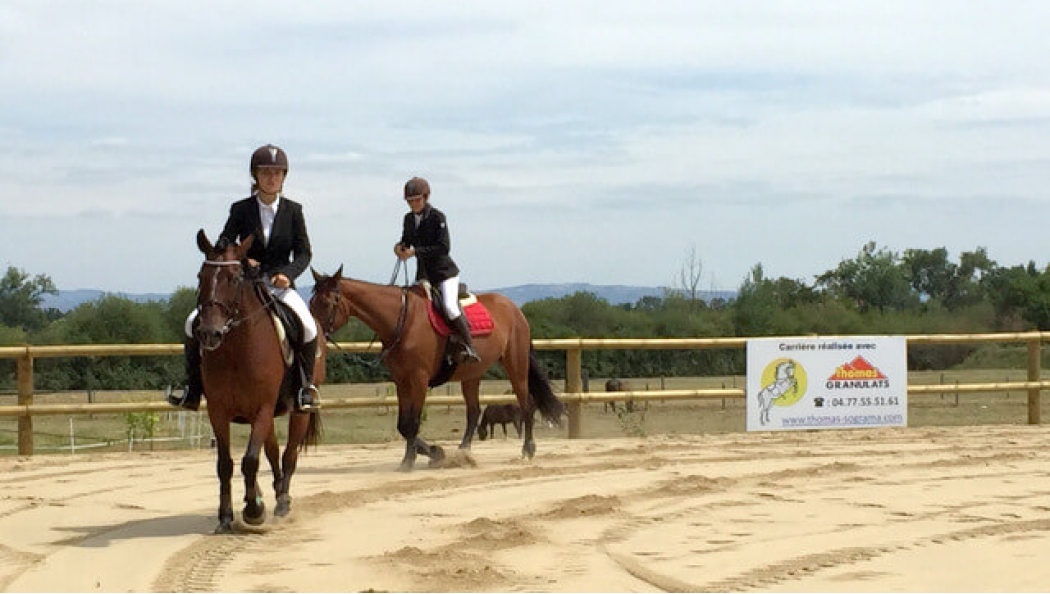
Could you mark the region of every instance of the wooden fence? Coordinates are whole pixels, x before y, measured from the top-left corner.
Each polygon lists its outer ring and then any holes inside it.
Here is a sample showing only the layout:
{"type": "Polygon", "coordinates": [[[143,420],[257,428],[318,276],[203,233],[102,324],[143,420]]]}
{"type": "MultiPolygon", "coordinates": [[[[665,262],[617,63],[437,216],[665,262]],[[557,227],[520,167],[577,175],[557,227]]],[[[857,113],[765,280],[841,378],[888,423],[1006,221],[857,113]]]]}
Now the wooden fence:
{"type": "MultiPolygon", "coordinates": [[[[582,406],[586,402],[714,399],[745,398],[745,389],[654,390],[621,392],[583,392],[582,352],[586,350],[653,350],[744,349],[749,338],[639,339],[537,339],[532,342],[537,350],[565,351],[566,375],[565,391],[559,396],[568,406],[568,438],[581,436],[582,406]]],[[[44,415],[68,415],[165,411],[173,410],[166,402],[75,404],[34,404],[33,361],[38,358],[182,355],[183,347],[179,344],[160,344],[144,345],[123,344],[119,345],[69,345],[0,347],[0,359],[15,359],[17,363],[17,405],[0,407],[0,417],[18,416],[18,450],[20,455],[33,455],[33,417],[44,415]]],[[[1050,338],[1050,332],[1022,332],[1018,333],[907,335],[907,346],[922,344],[1022,343],[1027,345],[1027,381],[963,384],[908,385],[908,394],[941,393],[964,393],[1017,390],[1027,391],[1028,424],[1040,424],[1040,392],[1050,388],[1050,381],[1041,378],[1042,343],[1050,338]]],[[[322,406],[327,409],[356,408],[396,405],[396,396],[367,398],[326,399],[322,406]]],[[[342,352],[378,353],[382,345],[360,342],[336,344],[335,348],[342,352]]],[[[462,396],[430,395],[427,404],[448,405],[463,405],[462,396]]],[[[514,397],[509,395],[481,395],[482,404],[513,401],[514,397]]]]}

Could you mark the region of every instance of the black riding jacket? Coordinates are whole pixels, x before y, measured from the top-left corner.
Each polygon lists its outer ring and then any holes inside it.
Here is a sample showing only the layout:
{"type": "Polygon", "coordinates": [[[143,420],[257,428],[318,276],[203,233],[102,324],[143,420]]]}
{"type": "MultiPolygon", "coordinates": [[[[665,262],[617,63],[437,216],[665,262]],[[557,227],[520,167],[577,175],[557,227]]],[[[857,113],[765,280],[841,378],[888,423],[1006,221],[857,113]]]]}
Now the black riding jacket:
{"type": "Polygon", "coordinates": [[[261,273],[268,278],[282,272],[295,287],[294,282],[308,267],[312,257],[312,252],[301,205],[281,195],[271,231],[269,242],[265,242],[256,197],[252,196],[231,204],[229,217],[217,243],[228,242],[242,243],[248,236],[254,236],[254,240],[246,256],[260,263],[261,273]]]}
{"type": "Polygon", "coordinates": [[[414,215],[411,211],[404,216],[403,231],[400,243],[405,246],[415,248],[417,263],[416,281],[426,280],[435,285],[459,274],[459,269],[450,256],[451,246],[445,215],[439,210],[427,204],[421,213],[422,217],[417,228],[414,215]]]}

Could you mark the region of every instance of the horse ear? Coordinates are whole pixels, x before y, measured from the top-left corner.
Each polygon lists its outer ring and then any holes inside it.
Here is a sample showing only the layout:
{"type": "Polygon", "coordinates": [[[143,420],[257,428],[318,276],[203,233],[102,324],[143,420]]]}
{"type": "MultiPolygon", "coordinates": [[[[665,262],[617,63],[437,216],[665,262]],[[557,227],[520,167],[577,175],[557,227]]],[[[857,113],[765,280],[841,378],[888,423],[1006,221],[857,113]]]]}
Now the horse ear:
{"type": "Polygon", "coordinates": [[[208,255],[214,251],[214,247],[207,237],[203,228],[198,231],[196,238],[198,247],[203,254],[208,255]]]}
{"type": "Polygon", "coordinates": [[[310,268],[315,284],[322,282],[325,278],[320,274],[311,266],[310,268]]]}
{"type": "Polygon", "coordinates": [[[341,264],[339,268],[333,276],[337,281],[341,279],[342,277],[343,269],[343,265],[341,264]]]}
{"type": "Polygon", "coordinates": [[[250,235],[237,247],[236,251],[239,259],[243,259],[253,244],[255,235],[250,235]]]}

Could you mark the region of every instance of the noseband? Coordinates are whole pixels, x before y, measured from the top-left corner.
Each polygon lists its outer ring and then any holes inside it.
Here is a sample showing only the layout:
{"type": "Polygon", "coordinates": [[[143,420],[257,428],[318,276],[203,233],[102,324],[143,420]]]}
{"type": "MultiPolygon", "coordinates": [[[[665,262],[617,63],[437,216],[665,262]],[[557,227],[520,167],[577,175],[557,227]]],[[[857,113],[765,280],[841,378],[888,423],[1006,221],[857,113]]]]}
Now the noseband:
{"type": "MultiPolygon", "coordinates": [[[[215,307],[224,312],[226,320],[219,333],[223,337],[231,330],[244,321],[240,316],[241,295],[240,284],[245,278],[242,268],[233,280],[234,301],[232,305],[215,298],[215,291],[217,283],[212,283],[210,294],[198,304],[198,319],[206,308],[215,307]]],[[[209,260],[204,262],[204,266],[219,268],[227,266],[241,266],[241,262],[231,261],[215,261],[209,260]]]]}
{"type": "MultiPolygon", "coordinates": [[[[336,313],[338,312],[342,298],[341,292],[338,286],[332,291],[328,291],[335,294],[335,298],[334,303],[331,307],[327,318],[322,324],[321,330],[322,329],[326,341],[331,341],[330,337],[334,330],[336,313]]],[[[325,301],[327,306],[328,299],[326,295],[325,301]]]]}

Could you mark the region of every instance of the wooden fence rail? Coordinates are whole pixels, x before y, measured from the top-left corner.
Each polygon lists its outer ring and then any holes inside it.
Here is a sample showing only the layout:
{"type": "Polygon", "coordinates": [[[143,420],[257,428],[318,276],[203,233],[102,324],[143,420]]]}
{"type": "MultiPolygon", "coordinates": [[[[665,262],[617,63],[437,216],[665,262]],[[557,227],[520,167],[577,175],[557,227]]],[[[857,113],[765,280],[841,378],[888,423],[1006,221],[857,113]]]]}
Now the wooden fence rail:
{"type": "MultiPolygon", "coordinates": [[[[564,351],[566,358],[565,391],[559,396],[568,406],[568,437],[575,438],[581,434],[582,404],[589,402],[640,400],[680,400],[746,398],[745,389],[663,390],[588,393],[583,391],[582,352],[586,350],[652,350],[743,349],[749,338],[629,339],[572,338],[568,339],[535,339],[532,344],[536,349],[564,351]]],[[[17,363],[17,405],[0,407],[0,417],[18,417],[18,450],[20,455],[33,455],[33,416],[49,415],[148,412],[173,410],[166,402],[78,404],[34,404],[33,363],[35,359],[61,357],[149,356],[182,355],[183,349],[181,344],[117,344],[113,345],[63,345],[0,347],[0,359],[15,359],[17,363]]],[[[935,393],[966,393],[1005,390],[1023,390],[1027,392],[1028,424],[1040,424],[1041,391],[1050,389],[1050,380],[1042,380],[1041,359],[1042,343],[1050,338],[1050,332],[1020,332],[1014,333],[907,335],[907,346],[916,344],[1020,343],[1027,344],[1027,381],[966,384],[922,385],[908,387],[908,394],[935,393]]],[[[326,399],[322,406],[327,409],[341,409],[396,405],[396,396],[367,398],[326,399]]],[[[353,342],[328,347],[330,351],[365,353],[379,353],[381,344],[353,342]]],[[[446,405],[463,405],[463,399],[458,396],[430,395],[427,404],[446,405]]],[[[484,404],[514,401],[511,395],[485,395],[480,398],[484,404]]],[[[785,339],[801,337],[775,337],[785,339]]]]}

